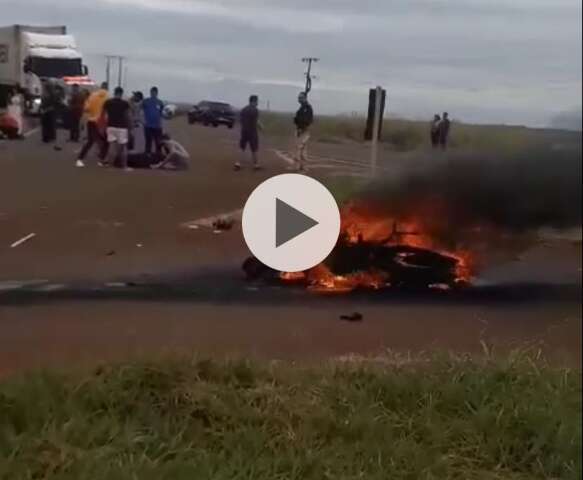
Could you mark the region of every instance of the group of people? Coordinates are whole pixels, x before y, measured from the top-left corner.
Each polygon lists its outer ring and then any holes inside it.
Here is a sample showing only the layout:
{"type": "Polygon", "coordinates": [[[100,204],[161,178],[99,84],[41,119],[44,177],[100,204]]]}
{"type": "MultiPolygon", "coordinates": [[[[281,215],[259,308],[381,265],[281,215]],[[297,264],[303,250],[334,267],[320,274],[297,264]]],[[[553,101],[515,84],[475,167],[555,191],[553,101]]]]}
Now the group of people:
{"type": "MultiPolygon", "coordinates": [[[[249,148],[251,155],[254,170],[258,170],[262,168],[258,158],[259,142],[259,131],[263,129],[259,119],[260,114],[258,109],[259,99],[257,95],[250,95],[248,105],[241,110],[240,115],[241,133],[239,145],[243,153],[249,148]]],[[[295,168],[299,171],[305,171],[307,159],[307,148],[310,137],[310,128],[314,119],[313,109],[308,100],[306,92],[301,92],[298,97],[298,101],[300,106],[294,117],[294,121],[296,132],[296,150],[294,158],[295,164],[295,168]]],[[[237,161],[234,166],[235,171],[239,171],[242,167],[242,163],[237,161]]]]}
{"type": "Polygon", "coordinates": [[[95,145],[98,149],[98,166],[118,166],[127,171],[137,168],[159,168],[188,169],[189,154],[178,142],[171,140],[169,136],[164,134],[162,126],[164,104],[158,97],[158,87],[152,87],[148,99],[140,92],[134,92],[129,100],[124,99],[124,88],[116,87],[110,99],[108,85],[105,81],[99,89],[84,98],[78,88],[74,87],[69,103],[72,120],[70,124],[71,140],[78,141],[80,120],[85,117],[87,139],[80,151],[75,164],[80,168],[85,167],[86,157],[95,145]],[[144,139],[142,148],[139,141],[140,137],[144,139]]]}
{"type": "Polygon", "coordinates": [[[430,138],[432,147],[435,148],[447,149],[449,137],[450,128],[451,124],[448,113],[444,112],[442,116],[435,114],[433,120],[431,124],[430,133],[430,138]]]}

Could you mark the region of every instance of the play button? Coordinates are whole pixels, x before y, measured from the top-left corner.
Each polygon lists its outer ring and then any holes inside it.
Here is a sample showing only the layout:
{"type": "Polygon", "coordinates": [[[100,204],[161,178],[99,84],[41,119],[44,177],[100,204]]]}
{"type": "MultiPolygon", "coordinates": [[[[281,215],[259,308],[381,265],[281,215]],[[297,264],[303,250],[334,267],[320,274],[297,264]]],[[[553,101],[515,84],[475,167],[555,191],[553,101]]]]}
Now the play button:
{"type": "Polygon", "coordinates": [[[335,199],[321,183],[305,175],[293,174],[285,174],[270,178],[257,187],[249,197],[244,208],[242,222],[244,238],[251,252],[264,264],[276,270],[290,272],[304,271],[313,267],[324,260],[331,252],[337,241],[340,229],[340,216],[335,199]]]}
{"type": "Polygon", "coordinates": [[[276,198],[276,247],[279,247],[318,224],[319,223],[278,198],[276,198]]]}

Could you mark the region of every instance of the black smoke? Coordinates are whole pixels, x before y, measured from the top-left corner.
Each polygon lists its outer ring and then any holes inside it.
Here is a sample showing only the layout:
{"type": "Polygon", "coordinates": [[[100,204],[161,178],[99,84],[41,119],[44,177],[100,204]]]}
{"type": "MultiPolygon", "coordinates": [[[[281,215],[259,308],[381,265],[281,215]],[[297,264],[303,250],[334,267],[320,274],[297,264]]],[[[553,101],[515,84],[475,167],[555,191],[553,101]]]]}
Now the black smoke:
{"type": "Polygon", "coordinates": [[[452,246],[491,242],[499,245],[513,238],[524,238],[537,232],[542,228],[567,229],[581,226],[582,204],[582,169],[581,142],[567,146],[539,147],[511,155],[482,154],[434,155],[429,158],[412,159],[410,163],[417,166],[410,173],[380,180],[362,193],[356,203],[363,209],[369,209],[377,215],[386,215],[396,219],[420,218],[427,230],[445,245],[452,246]]]}

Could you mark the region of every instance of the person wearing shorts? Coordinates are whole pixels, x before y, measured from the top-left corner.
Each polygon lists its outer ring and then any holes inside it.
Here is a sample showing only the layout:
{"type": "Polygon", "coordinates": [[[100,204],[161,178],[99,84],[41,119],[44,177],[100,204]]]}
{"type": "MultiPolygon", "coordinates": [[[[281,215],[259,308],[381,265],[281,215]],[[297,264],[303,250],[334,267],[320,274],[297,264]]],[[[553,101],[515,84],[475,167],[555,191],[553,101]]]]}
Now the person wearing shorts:
{"type": "MultiPolygon", "coordinates": [[[[251,152],[254,170],[257,170],[261,168],[258,158],[259,142],[259,137],[258,132],[260,128],[258,104],[258,95],[253,95],[249,97],[249,104],[240,112],[241,134],[239,145],[243,155],[248,146],[251,152]]],[[[233,168],[237,171],[241,169],[241,162],[236,162],[233,168]]]]}
{"type": "MultiPolygon", "coordinates": [[[[112,149],[115,160],[116,156],[120,161],[121,167],[126,170],[131,170],[127,164],[127,147],[129,140],[129,132],[131,125],[130,104],[123,97],[124,90],[120,87],[117,87],[114,92],[114,98],[106,101],[103,107],[103,111],[106,118],[107,123],[106,133],[107,141],[110,147],[108,158],[112,155],[112,149]],[[114,144],[117,148],[113,148],[114,144]]],[[[107,159],[106,164],[114,164],[107,159]]]]}

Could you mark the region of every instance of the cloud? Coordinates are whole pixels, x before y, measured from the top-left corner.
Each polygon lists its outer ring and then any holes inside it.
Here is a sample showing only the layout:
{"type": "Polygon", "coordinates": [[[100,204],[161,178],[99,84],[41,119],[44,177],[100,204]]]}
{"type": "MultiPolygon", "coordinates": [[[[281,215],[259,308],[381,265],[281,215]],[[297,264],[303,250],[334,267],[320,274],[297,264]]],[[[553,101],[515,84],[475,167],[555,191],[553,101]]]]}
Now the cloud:
{"type": "Polygon", "coordinates": [[[154,82],[177,100],[193,101],[202,97],[223,97],[234,102],[252,92],[270,99],[274,109],[295,109],[295,98],[304,81],[301,57],[315,54],[323,60],[316,65],[313,98],[319,112],[335,113],[366,109],[367,88],[380,84],[388,89],[391,112],[422,118],[446,108],[460,118],[474,121],[520,123],[542,126],[554,115],[581,103],[581,0],[356,0],[94,0],[85,3],[78,0],[0,0],[2,23],[66,24],[76,36],[96,81],[103,79],[105,53],[126,55],[131,88],[145,88],[154,82]]]}
{"type": "Polygon", "coordinates": [[[274,8],[268,5],[258,5],[251,2],[224,2],[196,0],[96,0],[101,3],[113,7],[126,6],[185,15],[222,18],[252,26],[276,28],[292,32],[303,33],[328,33],[342,30],[345,24],[343,17],[333,13],[315,12],[305,15],[303,11],[296,8],[289,8],[282,5],[274,8]]]}

